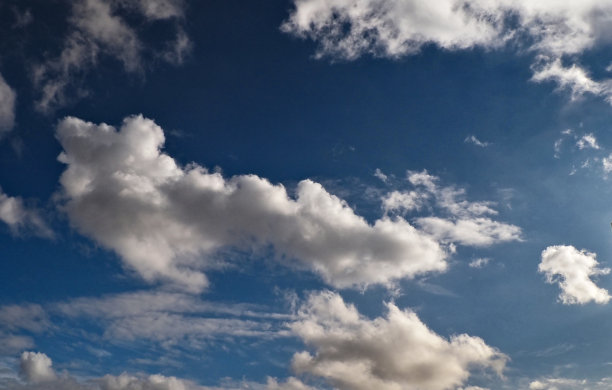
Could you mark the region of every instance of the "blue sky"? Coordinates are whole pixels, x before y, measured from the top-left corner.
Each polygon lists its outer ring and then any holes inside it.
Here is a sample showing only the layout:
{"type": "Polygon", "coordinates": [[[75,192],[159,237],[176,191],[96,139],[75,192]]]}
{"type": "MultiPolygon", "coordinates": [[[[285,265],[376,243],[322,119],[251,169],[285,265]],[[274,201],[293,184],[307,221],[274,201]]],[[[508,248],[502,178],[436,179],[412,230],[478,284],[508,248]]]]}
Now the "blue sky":
{"type": "Polygon", "coordinates": [[[160,0],[5,1],[0,6],[0,390],[147,390],[358,390],[607,389],[612,388],[610,314],[612,136],[609,132],[612,95],[610,40],[612,5],[609,1],[446,0],[433,3],[420,0],[276,0],[267,2],[160,0]]]}

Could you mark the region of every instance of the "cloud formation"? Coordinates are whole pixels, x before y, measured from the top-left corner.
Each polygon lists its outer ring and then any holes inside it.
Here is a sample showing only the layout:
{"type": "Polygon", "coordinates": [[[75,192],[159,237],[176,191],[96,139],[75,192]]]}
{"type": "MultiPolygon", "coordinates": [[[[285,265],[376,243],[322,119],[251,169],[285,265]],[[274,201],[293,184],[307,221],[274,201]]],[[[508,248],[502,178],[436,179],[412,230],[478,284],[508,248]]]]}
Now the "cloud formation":
{"type": "Polygon", "coordinates": [[[16,93],[7,83],[0,73],[0,138],[2,138],[5,134],[13,129],[15,122],[15,115],[16,93]]]}
{"type": "Polygon", "coordinates": [[[212,387],[201,386],[191,381],[172,376],[140,374],[136,375],[125,372],[119,375],[105,375],[101,377],[84,380],[75,377],[66,372],[57,374],[53,368],[52,361],[46,354],[38,352],[24,352],[20,358],[20,375],[24,381],[10,379],[0,380],[0,390],[46,390],[50,389],[57,390],[316,390],[295,378],[291,377],[284,381],[279,381],[275,378],[268,377],[267,383],[259,383],[242,381],[235,385],[231,384],[212,387]]]}
{"type": "Polygon", "coordinates": [[[183,0],[156,0],[152,1],[138,0],[77,0],[72,3],[71,14],[69,18],[69,31],[64,41],[63,49],[59,55],[36,66],[33,72],[33,80],[40,90],[40,97],[36,104],[38,111],[49,112],[64,105],[75,96],[81,97],[89,93],[78,84],[77,80],[94,68],[101,57],[105,56],[119,61],[126,72],[143,72],[143,56],[163,59],[171,63],[180,64],[192,45],[182,27],[185,5],[183,0]],[[128,20],[132,20],[136,14],[146,26],[161,21],[169,22],[175,30],[174,42],[166,42],[166,46],[162,48],[148,47],[139,36],[139,28],[132,26],[128,20]]]}
{"type": "Polygon", "coordinates": [[[427,328],[413,311],[400,309],[392,303],[388,303],[386,316],[370,319],[361,315],[353,305],[348,304],[336,293],[326,291],[312,294],[299,311],[300,319],[291,325],[292,329],[315,353],[305,351],[294,354],[292,368],[299,373],[306,373],[325,378],[331,385],[340,390],[369,390],[373,389],[388,390],[440,390],[453,389],[465,383],[470,375],[470,370],[477,367],[492,370],[501,376],[508,358],[498,350],[487,345],[482,339],[464,334],[451,336],[448,340],[427,328]]]}
{"type": "Polygon", "coordinates": [[[558,299],[564,304],[585,304],[592,301],[596,303],[603,304],[608,303],[611,298],[607,290],[599,287],[591,280],[591,276],[606,275],[610,273],[610,268],[598,268],[599,263],[596,260],[596,254],[588,252],[585,250],[578,250],[572,246],[562,245],[558,246],[549,246],[542,252],[541,259],[538,270],[546,275],[547,284],[557,283],[562,291],[558,299]]]}
{"type": "Polygon", "coordinates": [[[388,284],[400,279],[447,269],[446,252],[434,239],[416,229],[401,217],[391,218],[385,216],[371,224],[357,214],[342,200],[326,191],[321,185],[310,180],[303,180],[297,186],[295,199],[289,196],[285,188],[254,175],[242,175],[226,178],[193,163],[181,168],[171,157],[161,151],[164,141],[164,131],[152,121],[141,116],[125,118],[120,130],[105,124],[96,125],[76,118],[65,118],[57,126],[57,137],[64,150],[58,159],[68,166],[60,178],[64,200],[63,206],[72,224],[76,229],[119,254],[126,265],[150,282],[164,280],[189,291],[199,291],[207,286],[207,281],[202,269],[216,265],[215,252],[222,247],[235,247],[255,251],[264,251],[272,247],[277,260],[296,267],[309,269],[318,274],[328,283],[337,287],[366,286],[370,284],[388,284]]]}
{"type": "Polygon", "coordinates": [[[522,232],[518,226],[496,221],[490,217],[499,214],[493,207],[495,203],[486,201],[474,202],[465,199],[466,190],[449,186],[445,187],[438,185],[439,178],[424,171],[420,172],[408,171],[407,179],[414,186],[414,190],[404,191],[394,191],[384,196],[382,202],[386,213],[397,213],[404,215],[409,212],[418,211],[426,207],[430,208],[435,206],[448,216],[444,217],[436,216],[419,216],[414,218],[414,223],[438,241],[446,243],[454,243],[469,246],[488,246],[498,243],[512,241],[520,241],[522,232]]]}
{"type": "Polygon", "coordinates": [[[424,46],[432,44],[447,50],[459,50],[477,47],[492,49],[500,48],[510,42],[535,54],[533,81],[555,81],[560,88],[571,90],[573,99],[587,92],[609,99],[612,95],[610,80],[594,81],[579,64],[564,65],[565,59],[575,60],[575,56],[593,47],[600,41],[605,42],[610,29],[608,15],[612,9],[612,1],[580,1],[535,2],[528,0],[446,0],[431,2],[424,0],[365,0],[361,1],[349,0],[320,1],[316,0],[294,0],[294,9],[281,27],[283,31],[318,42],[317,58],[327,57],[351,60],[367,54],[379,57],[395,58],[416,53],[424,46]]]}
{"type": "Polygon", "coordinates": [[[23,232],[31,232],[37,235],[50,238],[53,237],[53,233],[42,218],[37,210],[25,206],[23,199],[19,197],[11,197],[4,193],[0,187],[0,221],[4,222],[10,229],[13,233],[17,234],[23,232]]]}

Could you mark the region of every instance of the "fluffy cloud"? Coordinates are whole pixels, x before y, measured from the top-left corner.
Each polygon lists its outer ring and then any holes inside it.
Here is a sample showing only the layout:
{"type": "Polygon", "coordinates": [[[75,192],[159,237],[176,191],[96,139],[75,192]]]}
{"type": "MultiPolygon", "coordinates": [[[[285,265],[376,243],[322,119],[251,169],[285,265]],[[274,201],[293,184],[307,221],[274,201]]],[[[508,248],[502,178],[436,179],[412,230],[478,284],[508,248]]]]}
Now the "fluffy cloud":
{"type": "Polygon", "coordinates": [[[120,130],[105,124],[97,125],[74,118],[66,118],[58,125],[57,136],[64,150],[59,159],[68,166],[60,179],[65,200],[64,208],[74,227],[84,234],[118,253],[128,267],[136,271],[147,281],[166,280],[192,291],[199,291],[208,284],[202,269],[215,265],[214,252],[220,248],[230,246],[259,251],[273,246],[276,258],[284,263],[313,270],[330,284],[337,287],[362,286],[375,283],[388,284],[396,280],[434,271],[442,271],[447,267],[445,251],[434,239],[416,229],[401,217],[392,219],[386,216],[370,224],[357,214],[342,200],[328,193],[320,184],[306,179],[298,184],[295,198],[289,197],[285,188],[254,175],[243,175],[227,178],[194,164],[182,168],[168,155],[160,151],[164,141],[163,130],[152,121],[139,116],[125,118],[120,130]]]}
{"type": "Polygon", "coordinates": [[[20,361],[20,373],[26,381],[35,383],[52,381],[57,378],[56,374],[52,368],[52,361],[48,356],[42,353],[32,352],[23,352],[20,361]]]}
{"type": "Polygon", "coordinates": [[[0,74],[0,138],[7,132],[13,129],[15,118],[15,108],[16,94],[14,90],[7,84],[4,78],[0,74]]]}
{"type": "Polygon", "coordinates": [[[331,292],[312,294],[299,311],[300,319],[291,325],[292,330],[314,351],[314,355],[305,351],[294,354],[292,366],[299,373],[307,373],[325,378],[336,388],[343,390],[368,390],[372,389],[389,390],[438,390],[453,389],[463,384],[470,377],[470,369],[477,367],[491,369],[501,376],[508,358],[502,353],[486,344],[482,339],[464,334],[453,336],[448,340],[428,329],[412,311],[400,309],[392,303],[387,304],[387,316],[373,319],[364,318],[354,306],[346,304],[340,296],[331,292]]]}
{"type": "Polygon", "coordinates": [[[591,279],[592,276],[601,275],[605,275],[610,272],[610,268],[598,268],[598,264],[595,253],[591,253],[584,250],[579,251],[572,246],[550,246],[542,252],[542,259],[539,265],[538,270],[546,275],[547,282],[551,284],[558,283],[562,291],[559,297],[560,301],[565,304],[584,304],[593,301],[600,304],[606,304],[611,298],[607,290],[598,287],[591,279]]]}
{"type": "Polygon", "coordinates": [[[292,377],[281,383],[277,379],[269,377],[266,384],[242,381],[216,387],[201,386],[191,381],[170,376],[156,374],[150,375],[133,375],[125,372],[119,375],[105,375],[101,377],[87,380],[80,380],[65,372],[60,375],[56,374],[52,366],[52,361],[45,353],[25,352],[20,357],[20,373],[25,382],[13,380],[15,379],[0,380],[0,390],[7,390],[143,390],[316,390],[297,379],[292,377]]]}
{"type": "Polygon", "coordinates": [[[577,2],[573,1],[537,2],[526,0],[444,0],[433,2],[422,0],[333,0],[329,1],[309,0],[294,0],[295,8],[281,28],[285,32],[317,41],[319,45],[317,57],[327,56],[352,60],[364,54],[393,58],[416,53],[425,45],[432,44],[447,50],[458,50],[476,47],[498,48],[510,41],[537,53],[534,68],[534,81],[553,80],[562,88],[568,88],[574,97],[587,92],[604,96],[609,100],[611,94],[610,81],[593,81],[579,65],[563,66],[562,58],[575,56],[594,46],[600,41],[606,41],[610,30],[608,16],[612,8],[612,2],[591,0],[577,2]]]}
{"type": "Polygon", "coordinates": [[[415,218],[415,224],[437,240],[446,243],[455,243],[470,246],[487,246],[502,242],[521,240],[521,229],[517,226],[492,220],[489,216],[499,214],[493,207],[494,202],[474,202],[464,199],[466,190],[453,187],[443,187],[438,185],[439,178],[430,174],[426,171],[418,172],[408,171],[407,179],[416,189],[408,191],[394,191],[384,196],[382,200],[385,211],[399,213],[403,216],[408,212],[421,210],[424,206],[439,208],[449,216],[445,218],[437,216],[423,216],[415,218]]]}
{"type": "Polygon", "coordinates": [[[17,233],[25,231],[30,231],[38,235],[46,237],[52,237],[53,233],[49,228],[36,210],[26,207],[22,198],[9,196],[3,192],[0,187],[0,221],[4,222],[10,228],[13,233],[17,233]]]}
{"type": "Polygon", "coordinates": [[[181,25],[185,3],[181,0],[77,0],[72,3],[72,9],[69,21],[70,27],[61,52],[57,57],[36,66],[33,73],[34,82],[40,88],[41,94],[36,106],[40,111],[48,112],[67,103],[71,94],[66,91],[74,88],[73,95],[81,96],[87,93],[74,83],[76,79],[95,67],[100,56],[107,56],[121,62],[126,72],[142,71],[143,57],[145,53],[165,59],[173,63],[181,63],[184,56],[190,50],[191,44],[181,25]],[[147,49],[139,37],[137,28],[132,27],[128,22],[129,18],[121,17],[127,11],[139,16],[146,23],[163,20],[171,23],[176,31],[175,41],[166,43],[166,48],[147,49]]]}

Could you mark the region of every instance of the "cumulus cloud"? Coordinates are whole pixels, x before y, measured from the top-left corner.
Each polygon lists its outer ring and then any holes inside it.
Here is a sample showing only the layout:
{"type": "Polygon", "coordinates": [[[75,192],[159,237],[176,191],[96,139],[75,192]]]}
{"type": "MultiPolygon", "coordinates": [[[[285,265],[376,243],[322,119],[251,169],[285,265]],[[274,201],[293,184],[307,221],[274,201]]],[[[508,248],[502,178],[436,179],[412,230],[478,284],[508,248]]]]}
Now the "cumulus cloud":
{"type": "Polygon", "coordinates": [[[33,72],[34,83],[40,88],[40,97],[36,105],[39,111],[48,112],[66,104],[72,95],[81,96],[88,94],[75,81],[96,66],[100,57],[105,56],[115,59],[122,64],[126,72],[141,72],[143,68],[143,55],[151,53],[172,63],[180,63],[191,47],[189,39],[180,24],[184,15],[184,2],[180,0],[129,1],[125,0],[77,0],[72,3],[71,15],[68,20],[70,26],[61,52],[58,56],[36,66],[33,72]],[[175,42],[166,43],[166,47],[148,49],[139,36],[138,29],[130,25],[129,18],[122,16],[127,12],[137,15],[147,24],[158,21],[165,21],[173,25],[176,31],[175,42]],[[72,94],[68,92],[72,88],[72,94]]]}
{"type": "Polygon", "coordinates": [[[490,216],[498,215],[493,202],[485,201],[474,202],[465,199],[466,190],[449,186],[445,187],[438,184],[439,178],[424,171],[420,172],[408,171],[407,179],[416,188],[408,191],[394,191],[384,196],[382,200],[385,211],[399,213],[404,216],[407,212],[420,210],[426,206],[430,208],[434,206],[446,213],[447,217],[433,216],[419,216],[414,219],[414,223],[438,241],[446,243],[455,243],[470,246],[489,246],[497,243],[521,240],[521,229],[517,226],[493,220],[490,216]]]}
{"type": "Polygon", "coordinates": [[[31,352],[23,352],[20,359],[20,373],[26,381],[35,383],[52,381],[57,377],[52,367],[52,362],[50,358],[43,353],[31,352]]]}
{"type": "Polygon", "coordinates": [[[127,266],[149,281],[165,280],[192,291],[199,291],[208,284],[202,270],[215,264],[214,252],[223,247],[238,247],[254,251],[272,248],[278,261],[317,272],[327,283],[337,287],[364,286],[370,284],[389,284],[396,280],[434,271],[442,271],[447,267],[445,251],[434,239],[416,229],[401,217],[391,219],[385,216],[371,224],[357,214],[342,200],[326,191],[321,185],[310,180],[304,180],[298,184],[295,199],[289,196],[285,188],[254,175],[242,175],[226,178],[193,163],[182,168],[169,156],[160,150],[164,142],[163,130],[152,121],[139,116],[125,118],[120,130],[105,124],[97,125],[74,118],[66,118],[59,123],[56,135],[65,151],[58,157],[67,167],[60,180],[65,201],[63,206],[72,224],[76,229],[119,254],[127,266]]]}
{"type": "Polygon", "coordinates": [[[609,31],[609,14],[612,9],[612,2],[591,0],[576,2],[569,1],[555,2],[535,2],[527,0],[446,0],[431,2],[423,0],[365,0],[361,1],[349,0],[320,1],[316,0],[294,0],[294,8],[289,17],[281,26],[282,31],[319,42],[317,57],[329,57],[351,60],[365,54],[395,58],[416,53],[425,45],[432,44],[447,50],[458,50],[479,47],[490,49],[502,47],[508,42],[518,43],[518,47],[527,47],[529,51],[536,53],[536,62],[534,66],[534,81],[553,80],[561,87],[569,89],[574,98],[586,92],[603,96],[609,100],[612,92],[609,80],[593,81],[586,71],[576,64],[564,66],[561,59],[575,56],[593,47],[600,41],[606,41],[609,31]]]}
{"type": "Polygon", "coordinates": [[[488,258],[479,258],[474,260],[469,263],[469,267],[474,268],[481,268],[487,265],[490,261],[490,259],[488,258]]]}
{"type": "Polygon", "coordinates": [[[45,353],[31,352],[24,352],[20,359],[20,374],[24,381],[20,381],[10,378],[1,378],[0,385],[0,390],[46,390],[50,389],[57,390],[316,390],[291,376],[284,381],[279,381],[275,378],[268,377],[267,383],[225,380],[220,386],[211,387],[198,385],[192,381],[171,376],[166,376],[158,374],[132,374],[125,372],[118,375],[112,375],[108,374],[100,377],[83,380],[76,378],[65,371],[58,375],[52,367],[52,361],[45,353]]]}
{"type": "Polygon", "coordinates": [[[584,304],[592,301],[601,304],[607,303],[611,298],[607,290],[599,287],[591,280],[591,276],[604,275],[611,273],[609,268],[598,268],[599,263],[596,260],[596,254],[588,252],[585,250],[578,250],[572,246],[563,245],[559,246],[549,246],[542,253],[538,270],[546,275],[547,282],[551,284],[558,283],[562,291],[559,297],[560,301],[564,304],[584,304]]]}
{"type": "Polygon", "coordinates": [[[595,136],[591,133],[589,133],[584,135],[579,139],[577,140],[576,145],[580,150],[587,149],[600,149],[600,147],[595,136]]]}
{"type": "Polygon", "coordinates": [[[305,351],[294,354],[292,368],[299,373],[307,373],[324,378],[339,390],[395,390],[399,389],[440,390],[455,388],[465,383],[470,375],[470,370],[477,367],[492,370],[501,376],[508,358],[498,350],[487,345],[482,339],[464,334],[451,336],[449,340],[428,329],[413,311],[400,309],[392,303],[387,303],[387,314],[383,317],[369,319],[360,314],[353,305],[347,304],[338,294],[327,291],[313,294],[299,310],[300,319],[291,325],[292,329],[315,353],[305,351]]]}
{"type": "Polygon", "coordinates": [[[41,217],[38,211],[32,208],[26,207],[22,198],[9,196],[3,192],[0,187],[0,221],[4,222],[10,228],[13,233],[28,232],[32,232],[35,234],[46,237],[52,237],[53,233],[41,217]]]}
{"type": "Polygon", "coordinates": [[[0,74],[0,138],[8,132],[14,127],[15,119],[15,113],[16,93],[7,83],[4,78],[0,74]]]}

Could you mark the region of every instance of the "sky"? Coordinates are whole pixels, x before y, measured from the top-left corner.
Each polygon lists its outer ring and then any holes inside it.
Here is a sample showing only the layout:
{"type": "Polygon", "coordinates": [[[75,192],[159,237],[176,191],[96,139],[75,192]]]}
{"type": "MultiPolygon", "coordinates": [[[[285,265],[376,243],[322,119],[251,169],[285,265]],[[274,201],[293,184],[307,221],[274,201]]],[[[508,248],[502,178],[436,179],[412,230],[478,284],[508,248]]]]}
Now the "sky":
{"type": "Polygon", "coordinates": [[[612,134],[609,130],[612,107],[612,1],[452,0],[270,0],[262,2],[229,0],[0,0],[0,390],[559,390],[612,389],[612,208],[612,134]]]}

